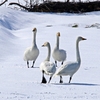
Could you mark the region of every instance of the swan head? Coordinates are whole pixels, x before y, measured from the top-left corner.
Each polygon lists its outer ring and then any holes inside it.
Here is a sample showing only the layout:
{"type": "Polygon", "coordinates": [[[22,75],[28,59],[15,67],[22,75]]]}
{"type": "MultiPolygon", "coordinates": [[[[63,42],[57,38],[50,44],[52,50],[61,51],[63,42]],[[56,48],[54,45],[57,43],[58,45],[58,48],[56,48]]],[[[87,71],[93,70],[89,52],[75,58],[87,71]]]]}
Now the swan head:
{"type": "Polygon", "coordinates": [[[87,40],[87,39],[80,36],[79,36],[77,40],[79,41],[86,40],[87,40]]]}
{"type": "Polygon", "coordinates": [[[37,32],[37,29],[35,28],[33,28],[33,32],[37,32]]]}
{"type": "Polygon", "coordinates": [[[45,42],[42,46],[43,47],[45,47],[49,45],[49,42],[45,42]]]}
{"type": "Polygon", "coordinates": [[[60,36],[60,32],[59,31],[56,35],[59,37],[60,36]]]}

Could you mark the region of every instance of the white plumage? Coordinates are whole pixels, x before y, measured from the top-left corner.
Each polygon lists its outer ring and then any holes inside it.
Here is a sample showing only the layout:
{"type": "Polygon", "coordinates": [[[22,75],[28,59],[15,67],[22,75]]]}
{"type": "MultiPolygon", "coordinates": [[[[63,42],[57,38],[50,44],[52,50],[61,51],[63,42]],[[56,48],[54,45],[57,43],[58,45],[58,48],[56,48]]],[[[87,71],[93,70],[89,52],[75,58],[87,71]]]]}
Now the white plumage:
{"type": "Polygon", "coordinates": [[[50,75],[50,77],[48,83],[51,81],[52,77],[56,70],[56,67],[54,63],[50,61],[51,48],[49,42],[45,42],[42,46],[43,47],[47,47],[48,49],[48,53],[47,57],[40,65],[40,70],[41,70],[43,74],[42,78],[42,82],[40,83],[46,83],[47,82],[44,76],[44,73],[48,75],[50,75]]]}
{"type": "Polygon", "coordinates": [[[57,66],[57,61],[62,62],[63,65],[63,63],[66,59],[66,51],[62,49],[59,49],[59,41],[60,33],[59,32],[56,34],[57,38],[56,45],[52,53],[52,55],[55,61],[55,62],[57,66]]]}
{"type": "Polygon", "coordinates": [[[33,41],[32,46],[26,49],[24,53],[24,60],[27,61],[27,65],[29,69],[29,61],[33,61],[33,63],[32,67],[34,67],[34,64],[39,54],[39,50],[36,44],[36,35],[37,29],[35,27],[33,30],[33,41]]]}
{"type": "Polygon", "coordinates": [[[44,70],[44,73],[48,75],[53,75],[55,73],[56,69],[56,68],[54,63],[49,61],[43,61],[40,66],[40,69],[41,71],[44,70]]]}
{"type": "Polygon", "coordinates": [[[54,76],[57,75],[61,76],[65,76],[69,75],[70,76],[69,83],[71,82],[72,76],[76,73],[79,68],[81,64],[81,60],[79,50],[79,42],[82,40],[86,40],[86,39],[82,37],[78,37],[76,41],[76,61],[74,62],[68,62],[63,65],[60,67],[58,69],[55,73],[54,76]]]}

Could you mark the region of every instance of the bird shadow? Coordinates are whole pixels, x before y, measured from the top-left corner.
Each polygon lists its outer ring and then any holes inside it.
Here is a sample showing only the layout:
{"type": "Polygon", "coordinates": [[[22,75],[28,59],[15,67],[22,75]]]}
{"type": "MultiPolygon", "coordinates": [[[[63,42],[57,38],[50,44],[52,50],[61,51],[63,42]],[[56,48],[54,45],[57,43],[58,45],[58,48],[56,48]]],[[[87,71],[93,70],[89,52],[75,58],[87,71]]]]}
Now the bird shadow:
{"type": "Polygon", "coordinates": [[[36,68],[41,68],[39,67],[28,67],[33,69],[36,68]]]}
{"type": "Polygon", "coordinates": [[[36,68],[41,68],[39,67],[33,67],[36,68]]]}
{"type": "Polygon", "coordinates": [[[72,85],[85,86],[100,86],[100,84],[96,84],[88,83],[51,83],[54,85],[72,85]]]}

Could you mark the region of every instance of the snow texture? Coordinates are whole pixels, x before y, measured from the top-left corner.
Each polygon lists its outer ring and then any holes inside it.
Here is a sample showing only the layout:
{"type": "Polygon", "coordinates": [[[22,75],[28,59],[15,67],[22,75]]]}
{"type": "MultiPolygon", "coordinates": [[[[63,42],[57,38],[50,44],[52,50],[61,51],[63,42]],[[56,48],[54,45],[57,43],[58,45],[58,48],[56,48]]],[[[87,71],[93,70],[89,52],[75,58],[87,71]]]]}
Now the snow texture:
{"type": "MultiPolygon", "coordinates": [[[[100,21],[100,12],[94,12],[81,14],[55,13],[34,13],[16,10],[4,7],[0,7],[0,100],[70,100],[100,100],[100,78],[99,80],[100,74],[100,21]],[[61,33],[60,40],[60,48],[66,50],[67,54],[67,58],[66,62],[69,61],[75,61],[76,59],[76,54],[75,48],[76,40],[78,36],[82,36],[87,39],[86,41],[82,41],[79,45],[82,63],[78,71],[74,75],[70,84],[68,84],[69,78],[69,76],[64,76],[63,79],[64,83],[60,84],[59,81],[59,77],[53,77],[53,78],[49,84],[41,84],[42,76],[42,74],[39,68],[40,65],[47,55],[47,51],[46,49],[41,47],[43,43],[47,41],[50,42],[52,50],[54,48],[56,41],[56,35],[57,31],[61,33]],[[35,26],[37,29],[37,40],[36,42],[38,47],[40,51],[40,54],[38,58],[35,63],[34,68],[27,68],[27,64],[26,63],[23,59],[23,54],[26,48],[32,45],[32,39],[33,35],[32,30],[35,26]],[[73,27],[76,26],[78,27],[73,27]]],[[[48,81],[49,77],[50,76],[45,75],[45,76],[48,81]]],[[[51,61],[55,62],[54,61],[54,60],[51,55],[51,61]]],[[[59,61],[58,66],[60,67],[61,63],[59,61]]],[[[32,64],[32,62],[29,63],[32,64]]]]}

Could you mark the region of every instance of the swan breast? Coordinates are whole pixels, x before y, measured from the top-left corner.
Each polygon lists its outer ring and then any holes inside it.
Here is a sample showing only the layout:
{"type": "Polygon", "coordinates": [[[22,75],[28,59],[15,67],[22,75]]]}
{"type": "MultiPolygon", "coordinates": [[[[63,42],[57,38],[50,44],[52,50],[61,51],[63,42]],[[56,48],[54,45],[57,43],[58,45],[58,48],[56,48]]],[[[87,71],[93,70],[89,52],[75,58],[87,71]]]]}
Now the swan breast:
{"type": "Polygon", "coordinates": [[[39,49],[35,47],[35,48],[30,47],[29,49],[28,47],[24,53],[24,58],[25,62],[27,60],[36,60],[39,54],[39,49]]]}
{"type": "Polygon", "coordinates": [[[57,50],[59,49],[54,49],[53,54],[52,52],[52,56],[53,56],[55,60],[59,61],[63,61],[66,60],[66,51],[61,49],[57,50]]]}

